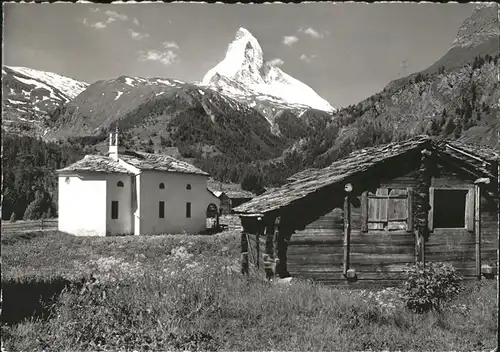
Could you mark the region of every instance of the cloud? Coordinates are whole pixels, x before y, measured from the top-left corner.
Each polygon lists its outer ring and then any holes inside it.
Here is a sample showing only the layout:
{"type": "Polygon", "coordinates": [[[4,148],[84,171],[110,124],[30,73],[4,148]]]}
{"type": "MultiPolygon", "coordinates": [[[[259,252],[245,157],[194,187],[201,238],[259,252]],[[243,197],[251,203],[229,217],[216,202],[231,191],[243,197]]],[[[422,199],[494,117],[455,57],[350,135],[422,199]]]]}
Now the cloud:
{"type": "Polygon", "coordinates": [[[90,12],[96,13],[94,12],[100,12],[100,9],[98,8],[90,8],[90,12]]]}
{"type": "Polygon", "coordinates": [[[134,18],[133,23],[138,26],[139,26],[139,22],[137,18],[134,18]]]}
{"type": "Polygon", "coordinates": [[[140,51],[139,54],[139,60],[143,62],[150,61],[156,61],[161,63],[166,66],[170,65],[177,62],[177,59],[178,55],[174,52],[171,50],[164,51],[164,52],[156,50],[150,50],[146,51],[140,51]]]}
{"type": "Polygon", "coordinates": [[[90,25],[92,28],[99,29],[103,29],[107,27],[107,24],[102,22],[97,22],[95,23],[94,23],[90,25]]]}
{"type": "Polygon", "coordinates": [[[303,54],[300,56],[300,60],[304,61],[308,63],[311,63],[314,58],[316,58],[316,55],[313,55],[309,56],[305,54],[303,54]]]}
{"type": "Polygon", "coordinates": [[[266,62],[271,66],[280,66],[284,64],[284,61],[282,59],[278,58],[275,58],[266,62]]]}
{"type": "Polygon", "coordinates": [[[283,44],[288,45],[286,46],[291,46],[299,40],[296,36],[284,36],[283,39],[283,44]]]}
{"type": "Polygon", "coordinates": [[[108,10],[104,12],[109,18],[113,18],[115,20],[120,20],[124,21],[128,19],[128,16],[124,15],[125,14],[120,14],[117,12],[109,10],[108,10]]]}
{"type": "Polygon", "coordinates": [[[146,33],[137,32],[132,29],[128,29],[128,31],[133,40],[142,40],[149,37],[149,35],[150,34],[146,33]]]}
{"type": "Polygon", "coordinates": [[[308,28],[303,28],[303,27],[299,29],[299,31],[316,39],[323,38],[323,37],[325,35],[321,34],[314,29],[310,27],[308,28]]]}
{"type": "Polygon", "coordinates": [[[88,18],[84,18],[83,17],[82,22],[85,26],[89,26],[89,23],[88,18]]]}
{"type": "Polygon", "coordinates": [[[173,41],[164,41],[163,44],[164,48],[169,49],[179,49],[179,47],[177,43],[173,41]]]}
{"type": "Polygon", "coordinates": [[[117,20],[113,17],[109,17],[106,21],[107,25],[108,24],[115,22],[117,20]]]}

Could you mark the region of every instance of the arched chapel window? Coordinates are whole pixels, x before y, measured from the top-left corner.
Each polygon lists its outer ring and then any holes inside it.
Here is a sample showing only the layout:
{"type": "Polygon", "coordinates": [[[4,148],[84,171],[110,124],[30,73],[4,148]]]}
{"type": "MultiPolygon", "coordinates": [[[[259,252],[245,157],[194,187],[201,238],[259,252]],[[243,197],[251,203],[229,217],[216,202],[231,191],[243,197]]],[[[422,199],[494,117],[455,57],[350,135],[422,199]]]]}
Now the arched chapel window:
{"type": "Polygon", "coordinates": [[[187,184],[186,189],[189,190],[191,189],[191,185],[189,184],[187,184]]]}
{"type": "Polygon", "coordinates": [[[118,181],[117,186],[118,187],[124,187],[124,185],[122,181],[118,181]]]}
{"type": "Polygon", "coordinates": [[[160,183],[159,186],[160,189],[164,189],[165,187],[164,183],[160,183]]]}

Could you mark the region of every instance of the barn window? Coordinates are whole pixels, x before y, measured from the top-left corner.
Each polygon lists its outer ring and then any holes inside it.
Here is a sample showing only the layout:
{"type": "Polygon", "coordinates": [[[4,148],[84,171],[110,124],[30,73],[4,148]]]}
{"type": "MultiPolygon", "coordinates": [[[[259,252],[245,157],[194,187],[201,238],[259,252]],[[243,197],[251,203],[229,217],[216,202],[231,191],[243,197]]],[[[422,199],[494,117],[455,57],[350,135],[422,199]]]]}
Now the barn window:
{"type": "Polygon", "coordinates": [[[187,190],[191,190],[191,185],[189,184],[187,184],[186,188],[187,190]]]}
{"type": "Polygon", "coordinates": [[[160,183],[159,186],[160,189],[164,189],[165,187],[164,183],[160,183]]]}
{"type": "Polygon", "coordinates": [[[402,189],[380,188],[375,193],[365,192],[362,197],[362,231],[375,230],[411,230],[411,207],[411,190],[407,189],[402,189]]]}
{"type": "Polygon", "coordinates": [[[191,204],[192,203],[188,202],[186,204],[186,218],[191,218],[191,204]]]}
{"type": "Polygon", "coordinates": [[[165,202],[163,201],[159,201],[159,218],[165,218],[165,202]]]}
{"type": "Polygon", "coordinates": [[[117,187],[124,187],[124,185],[122,181],[120,181],[117,183],[117,187]]]}
{"type": "Polygon", "coordinates": [[[114,219],[118,219],[119,214],[118,212],[119,206],[119,202],[117,201],[112,201],[111,204],[111,218],[114,219]]]}
{"type": "Polygon", "coordinates": [[[431,230],[434,228],[465,228],[469,230],[473,230],[474,214],[474,198],[473,189],[435,189],[431,187],[429,197],[432,208],[429,215],[429,226],[431,230]]]}

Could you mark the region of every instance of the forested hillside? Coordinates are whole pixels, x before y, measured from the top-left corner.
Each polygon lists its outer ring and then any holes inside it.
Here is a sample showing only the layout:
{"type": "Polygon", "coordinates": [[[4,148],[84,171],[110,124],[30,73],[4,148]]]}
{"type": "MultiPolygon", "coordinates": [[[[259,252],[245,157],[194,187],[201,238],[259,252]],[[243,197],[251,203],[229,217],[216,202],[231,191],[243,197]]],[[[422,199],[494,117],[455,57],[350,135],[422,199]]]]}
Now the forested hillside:
{"type": "Polygon", "coordinates": [[[27,136],[2,135],[2,141],[3,145],[2,166],[3,179],[2,188],[3,201],[2,208],[2,220],[15,219],[38,219],[44,217],[52,217],[57,216],[57,179],[55,171],[83,157],[85,152],[93,152],[92,148],[83,148],[79,145],[71,145],[60,143],[51,143],[27,136]]]}

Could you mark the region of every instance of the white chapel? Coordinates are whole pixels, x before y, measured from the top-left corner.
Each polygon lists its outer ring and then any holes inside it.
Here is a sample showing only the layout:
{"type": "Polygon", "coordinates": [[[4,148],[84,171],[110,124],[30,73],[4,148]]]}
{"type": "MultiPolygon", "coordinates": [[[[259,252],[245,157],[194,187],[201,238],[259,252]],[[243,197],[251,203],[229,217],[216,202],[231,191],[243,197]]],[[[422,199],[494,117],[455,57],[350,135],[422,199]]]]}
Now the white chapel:
{"type": "Polygon", "coordinates": [[[81,160],[58,171],[58,193],[59,231],[81,236],[129,235],[145,235],[187,233],[198,233],[206,230],[207,209],[220,208],[220,200],[206,188],[209,174],[190,164],[166,155],[129,151],[118,154],[118,132],[110,134],[109,156],[87,155],[81,160]]]}

